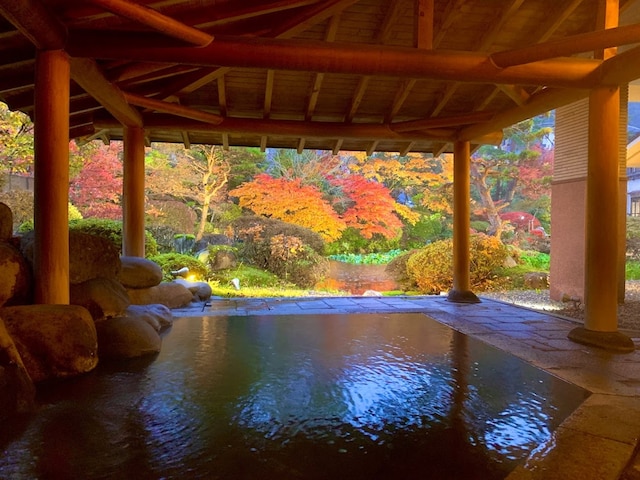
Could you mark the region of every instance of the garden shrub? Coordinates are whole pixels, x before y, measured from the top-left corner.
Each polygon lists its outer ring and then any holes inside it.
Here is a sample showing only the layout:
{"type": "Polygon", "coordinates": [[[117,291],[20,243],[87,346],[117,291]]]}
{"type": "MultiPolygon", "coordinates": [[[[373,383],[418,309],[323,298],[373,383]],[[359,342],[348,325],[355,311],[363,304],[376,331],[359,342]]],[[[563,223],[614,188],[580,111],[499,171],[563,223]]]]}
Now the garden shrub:
{"type": "Polygon", "coordinates": [[[171,227],[174,231],[179,232],[194,233],[197,216],[195,211],[189,205],[182,201],[162,199],[149,199],[146,210],[147,226],[166,226],[171,227]]]}
{"type": "MultiPolygon", "coordinates": [[[[407,261],[407,274],[416,284],[421,292],[435,294],[452,289],[453,279],[453,239],[448,239],[433,243],[413,254],[407,261]]],[[[496,270],[502,267],[509,254],[507,247],[497,238],[481,234],[471,235],[470,242],[470,287],[475,290],[485,290],[491,287],[496,270]]]]}
{"type": "Polygon", "coordinates": [[[640,217],[628,216],[626,224],[626,254],[628,259],[635,260],[640,260],[640,217]]]}
{"type": "Polygon", "coordinates": [[[358,230],[352,227],[347,227],[342,233],[340,238],[326,246],[326,253],[330,255],[345,254],[364,254],[384,252],[398,249],[400,244],[400,235],[396,238],[388,239],[379,234],[374,234],[371,239],[364,238],[358,230]]]}
{"type": "Polygon", "coordinates": [[[176,277],[170,272],[176,271],[186,266],[189,270],[188,275],[193,275],[198,279],[208,279],[209,273],[207,266],[202,262],[196,258],[190,255],[172,252],[170,253],[164,253],[149,257],[150,260],[158,264],[162,269],[164,281],[171,281],[176,277]]]}
{"type": "Polygon", "coordinates": [[[443,216],[437,212],[436,214],[424,215],[413,225],[409,224],[405,225],[401,242],[402,246],[406,249],[421,248],[428,244],[441,239],[449,235],[446,231],[443,216]]]}
{"type": "Polygon", "coordinates": [[[406,252],[396,257],[390,261],[384,271],[389,274],[389,276],[395,280],[398,285],[406,291],[417,289],[417,285],[414,279],[409,276],[407,269],[407,263],[411,256],[418,252],[420,250],[415,249],[406,252]]]}
{"type": "MultiPolygon", "coordinates": [[[[87,218],[89,219],[74,220],[69,222],[69,229],[81,231],[85,233],[96,235],[111,240],[121,252],[122,248],[122,222],[113,220],[105,219],[87,218]]],[[[145,230],[145,256],[148,257],[158,254],[156,242],[151,233],[145,230]]]]}
{"type": "Polygon", "coordinates": [[[304,244],[309,246],[316,252],[324,255],[325,243],[321,236],[315,232],[303,227],[278,220],[260,216],[246,215],[235,219],[230,225],[234,240],[244,241],[253,238],[253,232],[255,227],[259,227],[261,231],[261,237],[268,239],[276,235],[281,234],[288,236],[298,237],[304,244]]]}
{"type": "Polygon", "coordinates": [[[251,264],[271,272],[283,279],[303,288],[309,288],[314,286],[325,277],[328,270],[328,261],[319,253],[323,250],[324,242],[318,234],[304,228],[279,221],[260,217],[244,217],[234,223],[234,231],[236,238],[239,242],[238,248],[239,256],[251,264]],[[302,233],[301,237],[289,232],[302,233]],[[315,243],[315,247],[308,242],[315,243]]]}

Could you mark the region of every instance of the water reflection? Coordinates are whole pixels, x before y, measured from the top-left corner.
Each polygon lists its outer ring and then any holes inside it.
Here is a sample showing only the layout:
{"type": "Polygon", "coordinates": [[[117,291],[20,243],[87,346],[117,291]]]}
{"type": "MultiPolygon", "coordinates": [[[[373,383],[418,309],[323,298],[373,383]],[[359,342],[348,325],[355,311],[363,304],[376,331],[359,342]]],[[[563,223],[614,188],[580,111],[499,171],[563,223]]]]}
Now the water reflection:
{"type": "Polygon", "coordinates": [[[392,478],[446,478],[483,479],[502,478],[533,448],[547,439],[559,423],[585,398],[585,392],[419,314],[179,319],[164,340],[161,354],[152,364],[113,368],[101,367],[98,371],[45,392],[42,411],[20,432],[16,423],[14,436],[7,439],[0,463],[0,478],[259,478],[263,479],[392,478]]]}

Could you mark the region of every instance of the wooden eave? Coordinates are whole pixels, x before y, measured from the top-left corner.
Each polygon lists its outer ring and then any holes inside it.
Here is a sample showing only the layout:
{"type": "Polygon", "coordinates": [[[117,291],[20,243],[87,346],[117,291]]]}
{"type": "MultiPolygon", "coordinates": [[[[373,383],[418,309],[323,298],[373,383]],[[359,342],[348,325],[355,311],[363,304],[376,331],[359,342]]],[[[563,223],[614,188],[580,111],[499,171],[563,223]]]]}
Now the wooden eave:
{"type": "MultiPolygon", "coordinates": [[[[72,77],[70,111],[70,136],[83,141],[122,139],[124,126],[143,127],[149,141],[211,144],[302,149],[416,152],[440,153],[450,151],[455,140],[468,140],[474,144],[498,142],[502,129],[518,121],[585,97],[594,86],[625,84],[640,77],[640,24],[632,21],[612,30],[595,30],[598,0],[492,0],[294,0],[86,0],[0,0],[0,99],[11,107],[32,115],[36,50],[64,49],[70,57],[72,77]],[[598,60],[597,50],[625,45],[625,52],[606,61],[598,60]]],[[[621,15],[637,19],[640,0],[621,0],[621,15]]]]}

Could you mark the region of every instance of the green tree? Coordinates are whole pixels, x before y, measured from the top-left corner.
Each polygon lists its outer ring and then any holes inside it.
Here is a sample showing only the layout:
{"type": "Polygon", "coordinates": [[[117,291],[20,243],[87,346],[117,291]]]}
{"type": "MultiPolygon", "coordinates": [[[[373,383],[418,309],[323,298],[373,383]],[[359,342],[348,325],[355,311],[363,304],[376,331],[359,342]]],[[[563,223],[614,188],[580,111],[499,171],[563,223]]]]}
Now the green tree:
{"type": "Polygon", "coordinates": [[[545,116],[540,116],[519,123],[505,130],[505,136],[501,146],[484,145],[472,156],[471,169],[471,180],[475,193],[490,226],[488,233],[500,238],[505,229],[505,223],[500,217],[500,213],[512,203],[519,190],[524,192],[526,188],[532,188],[531,177],[544,176],[548,166],[548,162],[542,160],[550,158],[543,153],[547,150],[545,139],[549,138],[552,128],[544,122],[545,116]],[[538,170],[533,175],[531,169],[538,170]]]}
{"type": "MultiPolygon", "coordinates": [[[[9,181],[11,181],[11,175],[18,173],[26,173],[32,171],[34,151],[33,134],[33,124],[28,116],[20,112],[14,112],[10,111],[6,104],[0,102],[0,161],[4,170],[7,172],[9,181]]],[[[9,190],[12,188],[9,182],[9,190]]]]}

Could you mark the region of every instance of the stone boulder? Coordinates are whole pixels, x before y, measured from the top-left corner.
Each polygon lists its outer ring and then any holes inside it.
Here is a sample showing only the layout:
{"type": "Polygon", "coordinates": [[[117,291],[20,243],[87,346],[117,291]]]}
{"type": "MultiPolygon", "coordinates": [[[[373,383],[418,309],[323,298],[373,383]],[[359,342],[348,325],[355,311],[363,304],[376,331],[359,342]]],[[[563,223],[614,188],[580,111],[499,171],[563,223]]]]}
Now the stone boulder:
{"type": "Polygon", "coordinates": [[[4,203],[0,203],[0,241],[4,242],[9,240],[12,236],[13,232],[13,213],[9,206],[4,203]]]}
{"type": "Polygon", "coordinates": [[[527,289],[543,290],[549,288],[549,278],[547,272],[530,272],[526,273],[523,280],[524,286],[527,289]]]}
{"type": "MultiPolygon", "coordinates": [[[[120,254],[114,243],[103,237],[78,231],[69,230],[69,249],[70,253],[69,268],[70,284],[76,284],[98,277],[117,279],[121,269],[120,254]]],[[[34,236],[33,230],[23,236],[21,242],[21,251],[30,264],[33,264],[34,236]]]]}
{"type": "Polygon", "coordinates": [[[33,279],[32,270],[20,251],[7,243],[0,243],[0,276],[0,306],[18,305],[31,303],[33,279]]]}
{"type": "Polygon", "coordinates": [[[150,305],[130,305],[126,310],[122,316],[125,317],[133,317],[142,319],[154,328],[158,333],[173,325],[173,315],[170,309],[164,305],[160,304],[152,304],[150,305]]]}
{"type": "Polygon", "coordinates": [[[176,282],[164,282],[153,287],[142,289],[127,289],[128,294],[132,305],[140,305],[161,304],[171,309],[184,307],[190,304],[193,300],[193,293],[183,285],[176,282]]]}
{"type": "Polygon", "coordinates": [[[209,263],[212,270],[216,271],[234,268],[237,266],[237,258],[234,252],[230,250],[219,250],[216,251],[213,259],[209,259],[209,263]]]}
{"type": "Polygon", "coordinates": [[[109,317],[119,316],[122,315],[130,304],[129,297],[125,288],[118,281],[107,278],[94,278],[81,283],[70,285],[70,303],[74,305],[79,305],[87,309],[91,314],[95,322],[96,321],[109,317]]]}
{"type": "Polygon", "coordinates": [[[153,261],[141,257],[123,256],[120,257],[121,265],[121,270],[118,279],[122,285],[128,288],[147,288],[155,286],[162,282],[163,275],[161,267],[153,261]]]}
{"type": "Polygon", "coordinates": [[[24,365],[13,340],[9,334],[2,319],[0,319],[0,420],[4,420],[14,413],[23,413],[35,410],[35,387],[24,365]]]}
{"type": "Polygon", "coordinates": [[[26,305],[0,308],[0,317],[4,319],[7,330],[12,338],[29,375],[35,383],[48,380],[73,376],[91,371],[98,363],[97,351],[98,345],[95,324],[90,314],[85,308],[74,305],[26,305]]]}
{"type": "Polygon", "coordinates": [[[182,285],[188,289],[193,295],[193,301],[205,301],[209,299],[212,294],[212,290],[210,285],[206,282],[191,282],[187,280],[181,278],[177,278],[172,282],[177,283],[182,285]]]}
{"type": "Polygon", "coordinates": [[[127,317],[115,317],[96,322],[100,358],[113,360],[118,359],[130,359],[159,353],[161,348],[161,339],[157,331],[143,318],[125,316],[127,317]]]}

